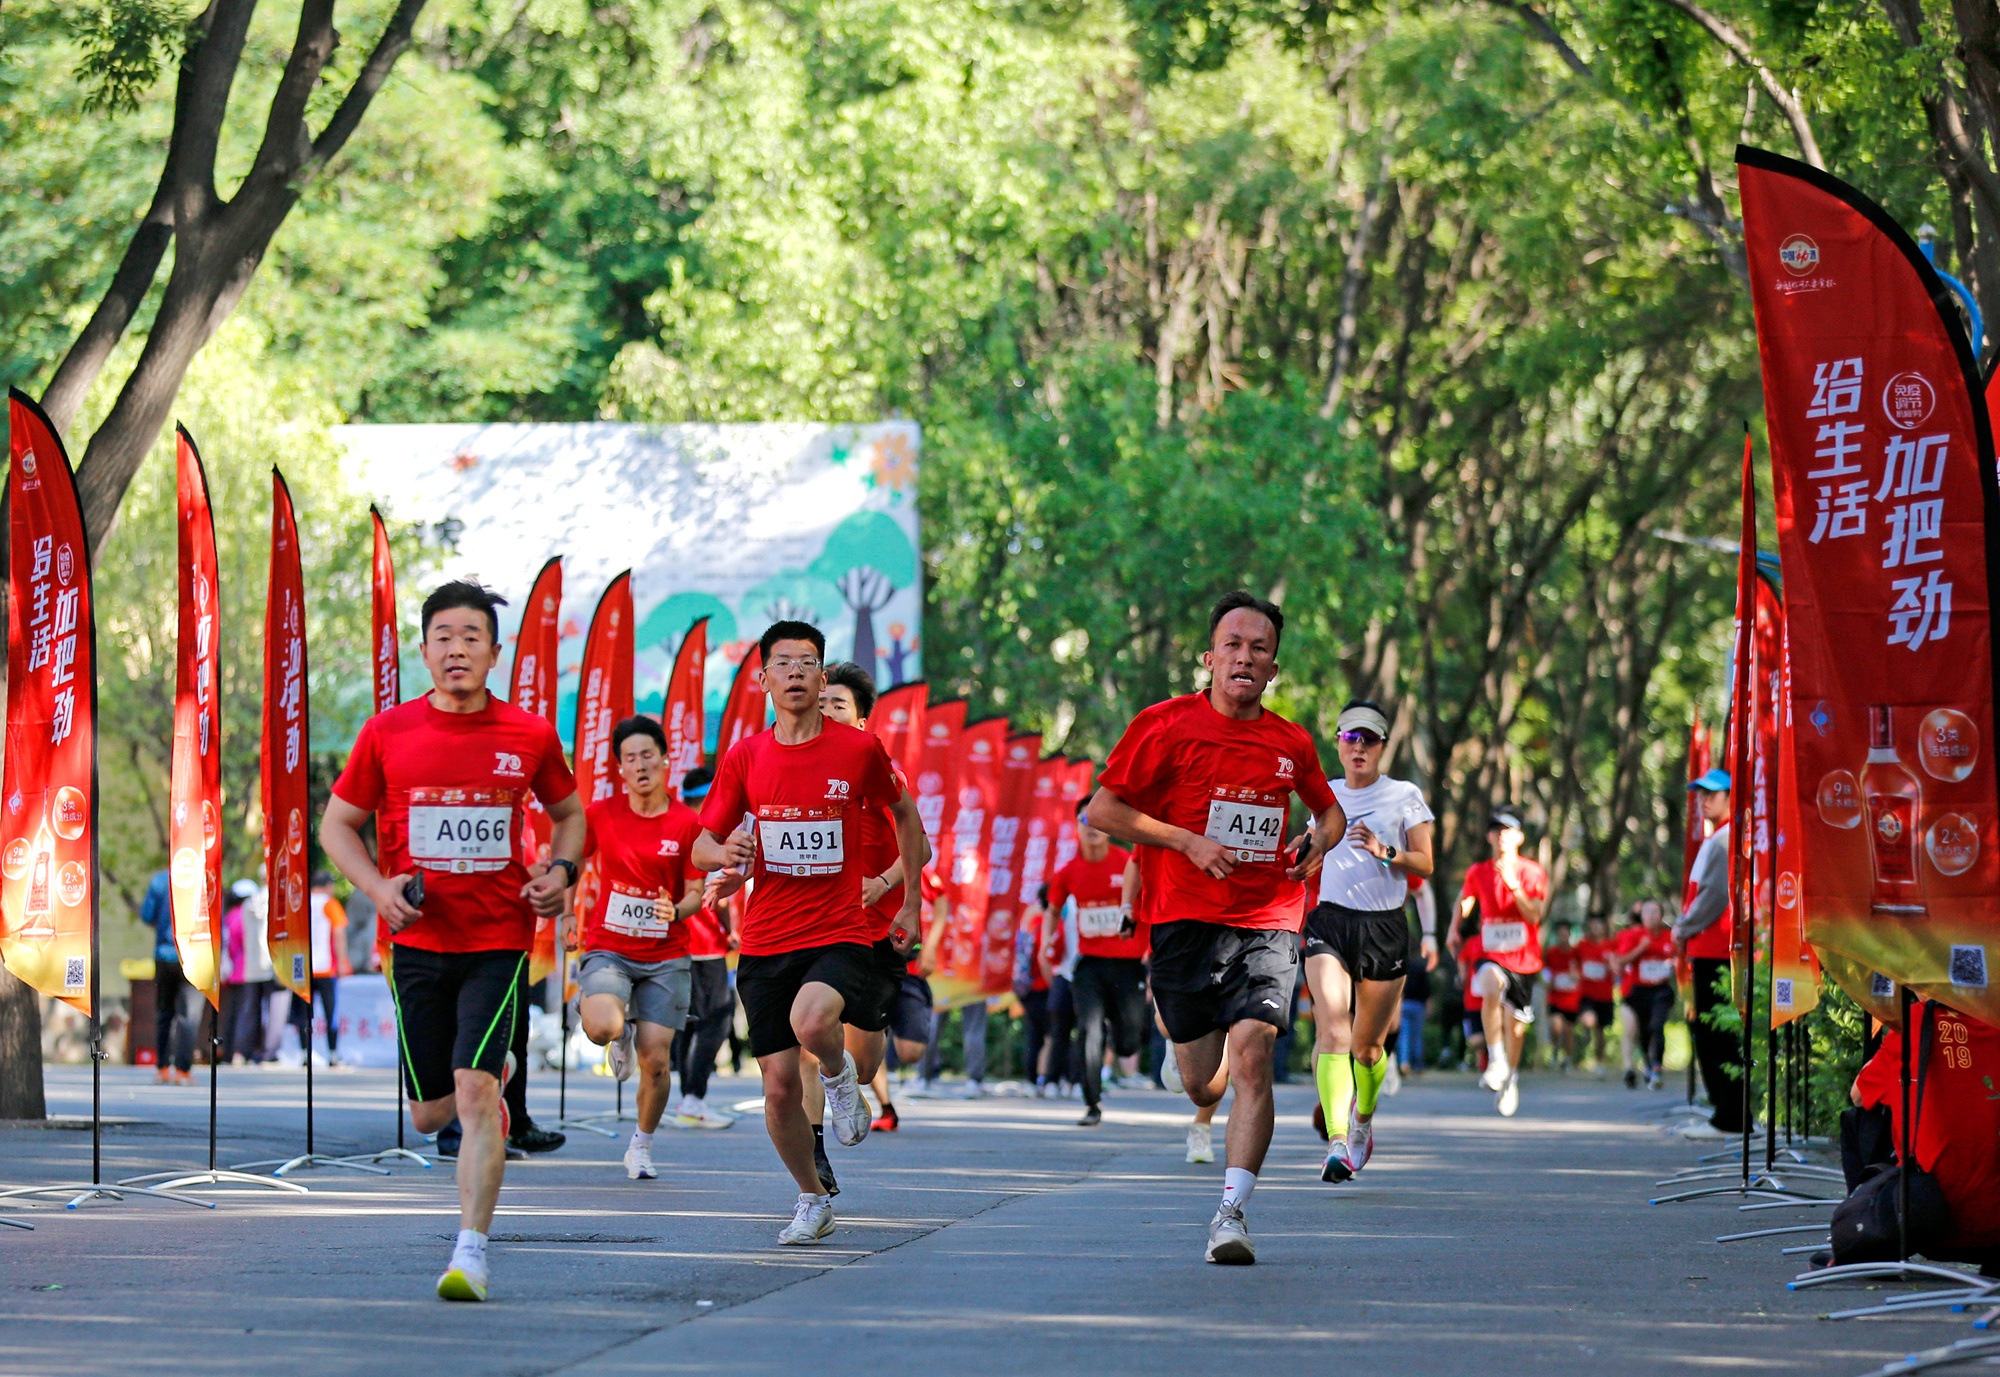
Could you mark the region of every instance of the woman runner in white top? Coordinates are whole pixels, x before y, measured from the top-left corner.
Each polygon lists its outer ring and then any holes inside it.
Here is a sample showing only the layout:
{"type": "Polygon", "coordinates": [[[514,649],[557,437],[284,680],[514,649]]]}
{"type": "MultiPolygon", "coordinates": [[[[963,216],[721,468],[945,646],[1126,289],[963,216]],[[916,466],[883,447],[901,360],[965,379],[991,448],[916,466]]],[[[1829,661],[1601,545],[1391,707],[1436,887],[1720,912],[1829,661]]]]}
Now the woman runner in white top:
{"type": "Polygon", "coordinates": [[[1373,702],[1351,701],[1336,721],[1343,778],[1330,782],[1350,826],[1342,842],[1327,851],[1320,877],[1319,903],[1307,917],[1304,936],[1305,973],[1314,1004],[1316,1080],[1329,1147],[1321,1174],[1324,1181],[1344,1181],[1363,1168],[1373,1150],[1372,1119],[1387,1068],[1386,1039],[1399,1011],[1410,946],[1404,910],[1409,875],[1432,875],[1432,814],[1416,785],[1383,777],[1379,767],[1389,731],[1385,713],[1373,702]]]}

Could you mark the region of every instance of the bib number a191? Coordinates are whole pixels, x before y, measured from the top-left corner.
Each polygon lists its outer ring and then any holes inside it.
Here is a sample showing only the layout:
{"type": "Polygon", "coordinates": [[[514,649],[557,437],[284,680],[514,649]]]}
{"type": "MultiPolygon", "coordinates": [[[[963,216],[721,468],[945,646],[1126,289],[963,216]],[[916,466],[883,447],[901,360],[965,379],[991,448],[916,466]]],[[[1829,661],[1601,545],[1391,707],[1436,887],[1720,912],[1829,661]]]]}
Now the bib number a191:
{"type": "Polygon", "coordinates": [[[1483,925],[1481,932],[1482,944],[1489,953],[1508,953],[1523,949],[1527,941],[1526,924],[1519,922],[1496,922],[1483,925]]]}
{"type": "Polygon", "coordinates": [[[493,791],[442,790],[414,790],[409,809],[409,849],[413,860],[424,869],[449,873],[477,873],[503,870],[514,858],[513,797],[493,791]]]}
{"type": "Polygon", "coordinates": [[[1273,806],[1257,801],[1265,796],[1246,791],[1219,790],[1211,799],[1204,835],[1226,848],[1238,863],[1274,862],[1281,850],[1286,813],[1282,806],[1273,806]]]}
{"type": "Polygon", "coordinates": [[[1079,908],[1077,916],[1078,934],[1085,938],[1115,938],[1124,927],[1124,910],[1115,904],[1079,908]]]}
{"type": "Polygon", "coordinates": [[[844,832],[841,817],[762,818],[758,819],[758,837],[762,867],[766,874],[800,877],[820,877],[838,875],[844,867],[844,832]]]}
{"type": "Polygon", "coordinates": [[[626,936],[645,938],[659,938],[667,935],[672,919],[672,909],[655,896],[635,894],[613,889],[610,893],[604,924],[606,930],[626,936]]]}

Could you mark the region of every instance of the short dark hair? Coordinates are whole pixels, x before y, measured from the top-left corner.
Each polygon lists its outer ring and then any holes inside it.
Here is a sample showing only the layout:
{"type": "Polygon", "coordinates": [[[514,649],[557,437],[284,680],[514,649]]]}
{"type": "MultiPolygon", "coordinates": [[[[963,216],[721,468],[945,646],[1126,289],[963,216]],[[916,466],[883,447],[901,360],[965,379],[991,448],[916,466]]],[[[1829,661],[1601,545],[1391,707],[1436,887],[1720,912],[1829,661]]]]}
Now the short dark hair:
{"type": "Polygon", "coordinates": [[[713,783],[714,772],[706,766],[696,766],[686,772],[682,780],[681,789],[683,794],[707,788],[713,783]]]}
{"type": "Polygon", "coordinates": [[[634,736],[642,735],[651,738],[664,757],[668,749],[667,737],[660,723],[651,717],[636,715],[620,722],[613,728],[610,739],[610,752],[614,761],[618,759],[624,742],[634,736]]]}
{"type": "Polygon", "coordinates": [[[871,716],[878,697],[876,685],[871,674],[855,661],[839,661],[826,666],[827,684],[847,687],[853,695],[860,717],[866,719],[871,716]]]}
{"type": "Polygon", "coordinates": [[[496,645],[499,641],[498,608],[507,605],[506,599],[474,580],[452,580],[433,590],[423,603],[421,613],[421,634],[427,638],[430,623],[435,615],[445,610],[464,608],[476,609],[485,613],[489,623],[489,629],[496,645]]]}
{"type": "Polygon", "coordinates": [[[768,662],[773,648],[779,642],[785,640],[803,640],[813,645],[817,656],[823,660],[825,655],[825,636],[818,628],[806,622],[795,620],[782,620],[772,623],[759,639],[760,650],[764,660],[768,662]]]}
{"type": "Polygon", "coordinates": [[[327,888],[332,886],[334,882],[331,874],[324,869],[313,872],[310,883],[312,888],[327,888]]]}
{"type": "Polygon", "coordinates": [[[1238,589],[1223,595],[1214,606],[1209,619],[1209,635],[1211,643],[1220,621],[1229,613],[1241,609],[1251,610],[1267,618],[1274,628],[1274,643],[1281,641],[1285,617],[1276,603],[1257,597],[1246,590],[1238,589]]]}

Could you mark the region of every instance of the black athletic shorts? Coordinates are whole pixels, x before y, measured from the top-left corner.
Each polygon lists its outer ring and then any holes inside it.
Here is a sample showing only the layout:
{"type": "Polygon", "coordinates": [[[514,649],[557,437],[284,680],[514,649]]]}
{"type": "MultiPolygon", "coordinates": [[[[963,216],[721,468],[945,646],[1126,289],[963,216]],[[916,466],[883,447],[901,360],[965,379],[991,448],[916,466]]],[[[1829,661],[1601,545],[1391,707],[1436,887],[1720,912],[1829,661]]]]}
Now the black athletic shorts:
{"type": "Polygon", "coordinates": [[[1267,1022],[1282,1032],[1291,1026],[1298,964],[1298,934],[1282,930],[1250,929],[1190,919],[1154,925],[1151,931],[1151,981],[1155,1003],[1171,1042],[1190,1043],[1217,1029],[1226,1031],[1240,1020],[1251,1019],[1267,1022]]]}
{"type": "Polygon", "coordinates": [[[1538,974],[1521,974],[1492,961],[1482,961],[1480,969],[1491,968],[1500,972],[1506,981],[1503,1001],[1519,1021],[1529,1023],[1534,1021],[1532,994],[1538,974]]]}
{"type": "Polygon", "coordinates": [[[883,1031],[899,983],[883,953],[894,954],[886,939],[878,944],[838,943],[775,954],[739,957],[737,992],[745,1011],[751,1054],[756,1057],[771,1056],[799,1045],[789,1018],[800,987],[813,981],[830,986],[844,998],[843,1023],[868,1031],[883,1031]]]}
{"type": "Polygon", "coordinates": [[[899,972],[896,992],[892,999],[888,1022],[889,1032],[898,1040],[929,1045],[934,1007],[934,995],[927,978],[905,971],[899,972]]]}
{"type": "Polygon", "coordinates": [[[1403,979],[1408,973],[1409,935],[1404,910],[1362,911],[1323,901],[1307,915],[1304,930],[1303,956],[1330,955],[1338,959],[1353,980],[1388,982],[1403,979]]]}
{"type": "Polygon", "coordinates": [[[434,952],[400,944],[393,948],[392,981],[403,1070],[411,1101],[437,1100],[454,1093],[454,1071],[469,1068],[499,1077],[513,1038],[515,1019],[525,1017],[517,996],[528,955],[517,951],[434,952]]]}
{"type": "Polygon", "coordinates": [[[1596,1027],[1603,1029],[1608,1029],[1616,1026],[1615,1007],[1614,1001],[1585,998],[1580,1001],[1578,1018],[1587,1013],[1595,1015],[1596,1027]]]}

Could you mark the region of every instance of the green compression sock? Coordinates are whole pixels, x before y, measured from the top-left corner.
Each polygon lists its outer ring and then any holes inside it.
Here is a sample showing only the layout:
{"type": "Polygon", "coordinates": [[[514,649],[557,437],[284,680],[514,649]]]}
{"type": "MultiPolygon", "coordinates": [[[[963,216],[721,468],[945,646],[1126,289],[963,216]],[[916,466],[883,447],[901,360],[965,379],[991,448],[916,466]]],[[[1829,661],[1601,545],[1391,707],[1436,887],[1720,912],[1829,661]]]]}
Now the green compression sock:
{"type": "Polygon", "coordinates": [[[1381,1056],[1373,1063],[1363,1063],[1357,1057],[1354,1062],[1354,1078],[1357,1088],[1357,1112],[1364,1117],[1372,1117],[1379,1101],[1379,1093],[1386,1075],[1388,1060],[1386,1054],[1381,1056]]]}
{"type": "Polygon", "coordinates": [[[1355,1090],[1354,1062],[1351,1054],[1317,1054],[1315,1066],[1317,1087],[1329,1137],[1345,1136],[1349,1129],[1350,1104],[1355,1090]]]}

